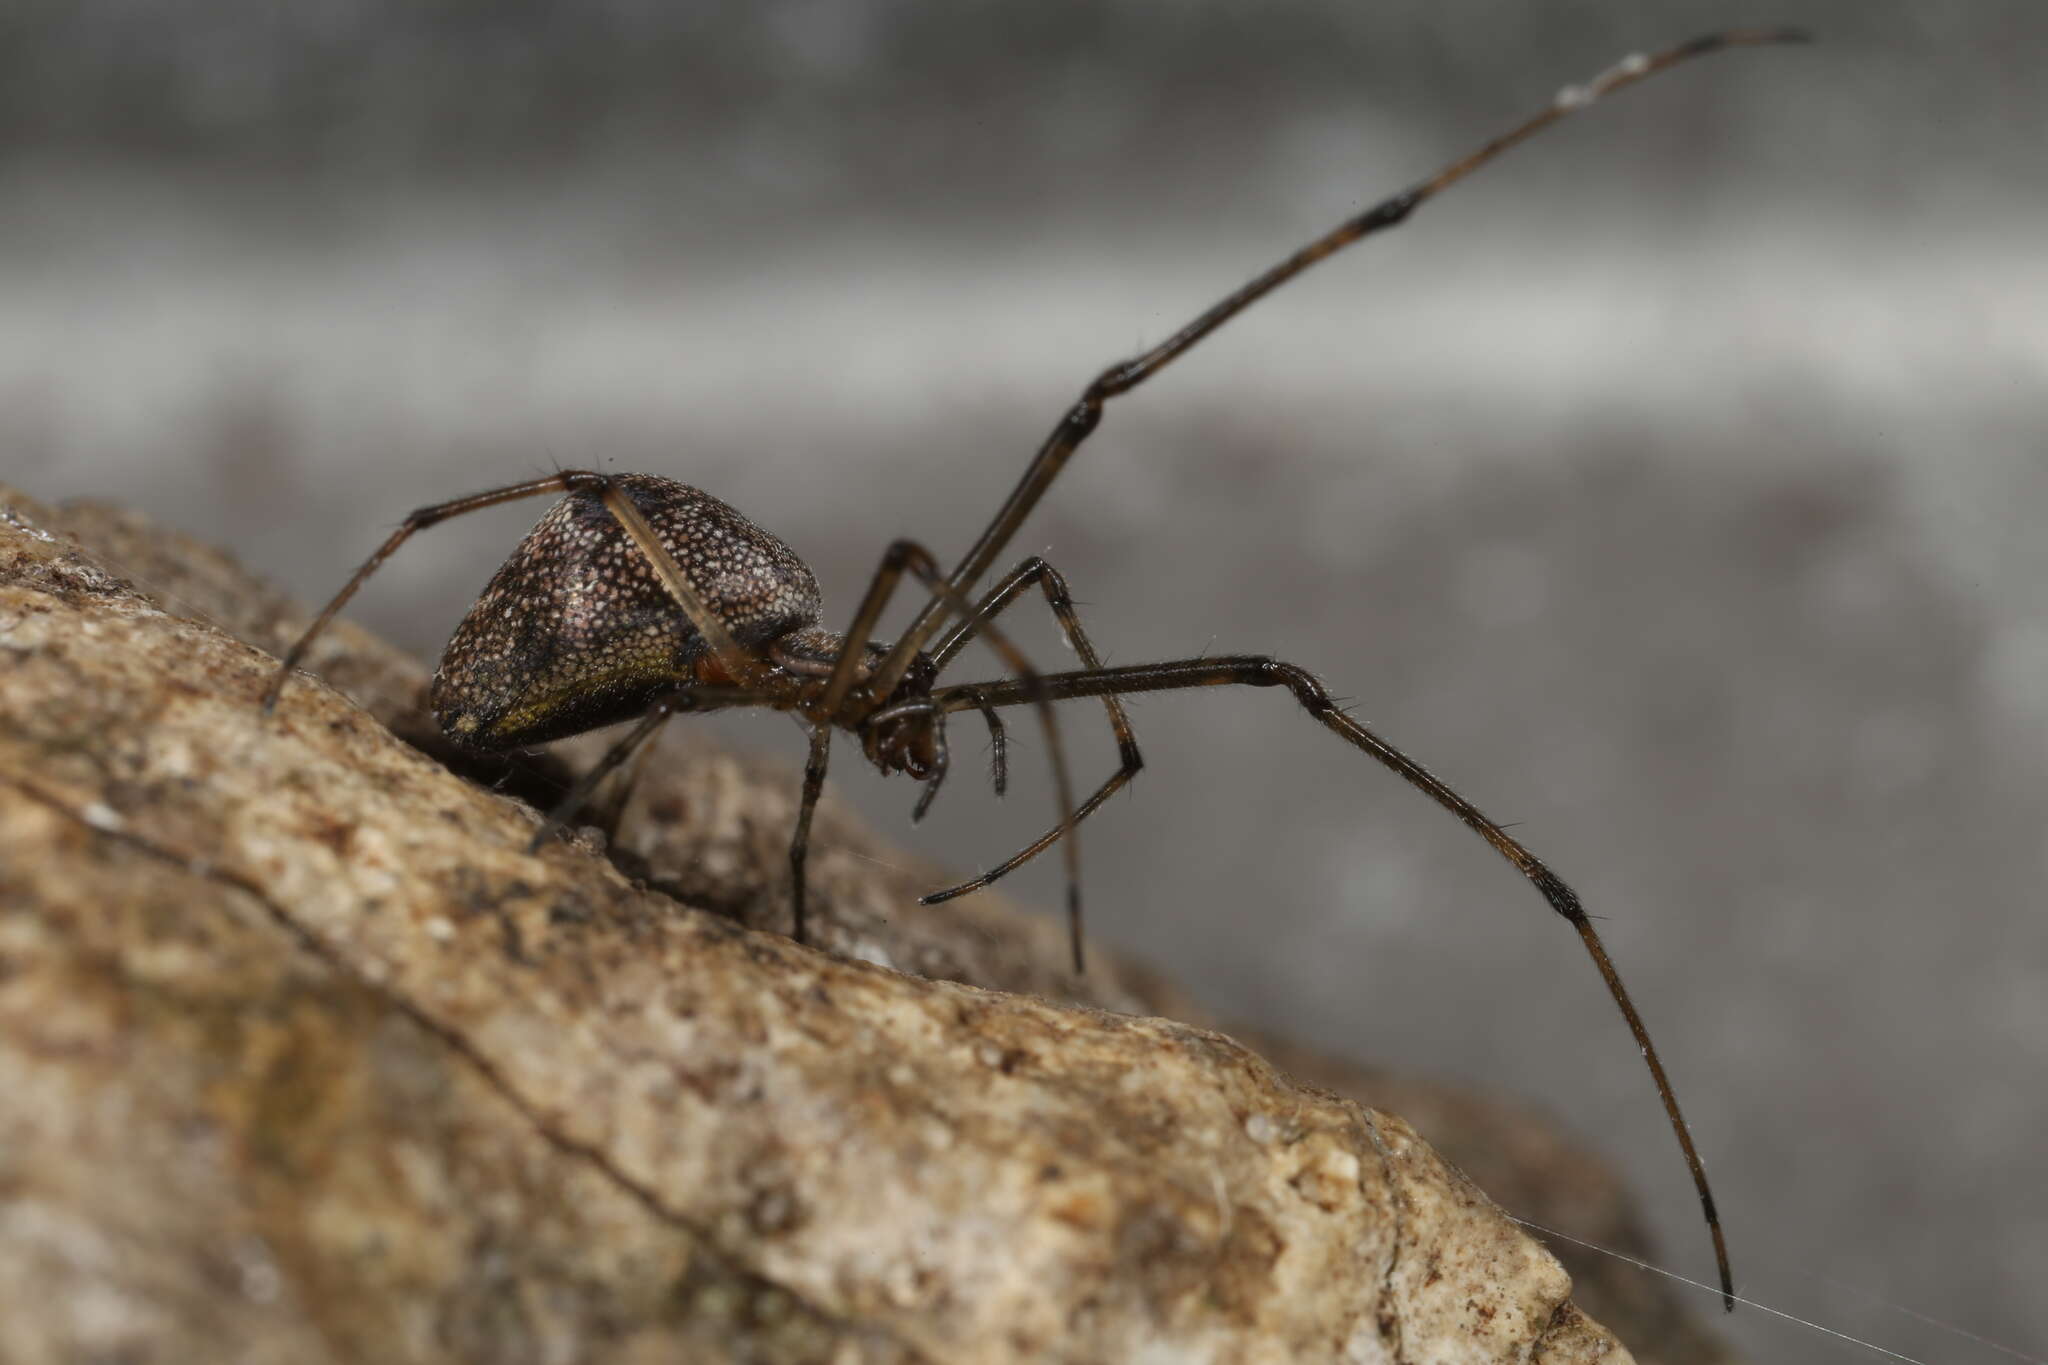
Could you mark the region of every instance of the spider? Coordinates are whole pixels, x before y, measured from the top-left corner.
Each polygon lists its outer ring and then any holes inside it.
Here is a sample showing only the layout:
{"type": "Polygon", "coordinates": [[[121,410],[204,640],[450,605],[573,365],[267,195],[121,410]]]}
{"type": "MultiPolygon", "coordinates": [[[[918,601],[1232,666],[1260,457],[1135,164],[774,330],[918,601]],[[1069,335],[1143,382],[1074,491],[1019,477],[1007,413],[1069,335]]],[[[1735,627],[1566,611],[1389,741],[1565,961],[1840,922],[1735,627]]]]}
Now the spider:
{"type": "Polygon", "coordinates": [[[927,811],[949,771],[947,717],[972,710],[991,730],[995,790],[1005,787],[1004,708],[1033,706],[1046,735],[1059,805],[1058,821],[1024,848],[978,877],[920,898],[929,905],[981,889],[1057,843],[1066,859],[1068,930],[1075,971],[1084,969],[1076,827],[1131,781],[1143,762],[1120,698],[1135,693],[1236,685],[1285,688],[1308,715],[1449,810],[1506,858],[1577,932],[1646,1061],[1699,1197],[1716,1258],[1724,1307],[1735,1304],[1725,1239],[1703,1164],[1648,1032],[1578,895],[1544,863],[1458,793],[1341,708],[1310,672],[1265,656],[1206,657],[1106,668],[1082,627],[1064,577],[1035,555],[974,597],[992,565],[1114,400],[1136,388],[1262,297],[1353,242],[1402,223],[1421,205],[1506,150],[1591,103],[1673,65],[1723,48],[1806,41],[1797,29],[1739,29],[1707,35],[1654,54],[1630,56],[1432,176],[1340,223],[1219,300],[1152,349],[1103,369],[1057,422],[976,542],[950,574],[915,540],[892,542],[843,636],[820,627],[820,596],[812,571],[782,542],[706,492],[659,476],[567,470],[417,509],[372,553],[287,652],[263,697],[267,713],[312,643],[365,582],[413,533],[453,517],[538,494],[564,494],[499,570],[449,640],[428,697],[442,728],[456,744],[481,752],[518,749],[638,718],[539,827],[531,852],[564,827],[602,782],[677,713],[760,706],[794,713],[809,730],[809,751],[789,854],[794,938],[807,941],[804,863],[835,729],[852,733],[876,768],[924,782],[912,818],[927,811]],[[1097,697],[1119,748],[1119,768],[1076,805],[1052,703],[1097,697]],[[1001,633],[994,620],[1035,587],[1083,666],[1042,674],[1001,633]],[[892,645],[872,638],[881,614],[908,573],[929,595],[910,627],[892,645]],[[995,650],[1012,672],[994,681],[939,684],[957,654],[976,638],[995,650]]]}

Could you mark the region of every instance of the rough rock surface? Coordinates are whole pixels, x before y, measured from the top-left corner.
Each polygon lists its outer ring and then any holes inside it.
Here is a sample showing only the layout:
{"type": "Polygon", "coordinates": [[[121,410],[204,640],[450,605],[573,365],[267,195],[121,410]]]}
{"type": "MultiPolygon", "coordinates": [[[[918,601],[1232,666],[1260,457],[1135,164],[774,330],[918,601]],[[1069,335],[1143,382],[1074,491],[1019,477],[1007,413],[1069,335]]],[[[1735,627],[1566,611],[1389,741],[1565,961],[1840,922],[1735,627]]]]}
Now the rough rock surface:
{"type": "MultiPolygon", "coordinates": [[[[234,635],[275,650],[301,618],[219,556],[106,511],[45,508],[0,488],[0,1284],[0,1360],[937,1361],[1629,1360],[1571,1301],[1565,1272],[1399,1119],[1291,1080],[1231,1039],[1185,1024],[961,984],[961,978],[1193,1017],[1155,978],[1108,960],[1078,984],[1060,970],[1060,926],[993,906],[915,911],[896,867],[828,855],[816,870],[825,952],[772,934],[790,784],[715,755],[676,765],[640,796],[612,861],[586,839],[526,855],[533,810],[451,772],[379,722],[431,749],[416,664],[346,628],[311,663],[367,706],[301,678],[270,719],[256,709],[272,660],[234,635]]],[[[487,774],[510,794],[560,781],[559,758],[487,774]]],[[[826,812],[823,843],[858,849],[844,815],[826,812]]],[[[1614,1204],[1611,1182],[1588,1176],[1573,1197],[1614,1204]]],[[[1517,1193],[1519,1207],[1566,1224],[1540,1197],[1517,1193]]]]}

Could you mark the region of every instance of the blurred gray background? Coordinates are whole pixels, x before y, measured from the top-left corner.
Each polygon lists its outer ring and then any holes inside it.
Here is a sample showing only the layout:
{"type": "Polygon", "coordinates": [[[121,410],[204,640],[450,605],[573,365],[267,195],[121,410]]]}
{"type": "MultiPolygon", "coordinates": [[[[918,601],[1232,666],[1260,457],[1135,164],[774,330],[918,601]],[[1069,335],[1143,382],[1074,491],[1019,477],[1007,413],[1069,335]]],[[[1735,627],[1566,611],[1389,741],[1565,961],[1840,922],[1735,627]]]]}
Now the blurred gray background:
{"type": "MultiPolygon", "coordinates": [[[[225,544],[308,599],[322,599],[408,507],[570,463],[663,473],[706,486],[782,535],[819,570],[836,625],[895,534],[959,554],[1079,385],[1315,231],[1419,176],[1627,52],[1739,21],[1810,23],[1824,46],[1717,56],[1598,107],[1285,292],[1120,404],[1004,560],[1040,550],[1064,568],[1113,661],[1262,650],[1300,661],[1561,868],[1594,909],[1667,1057],[1720,1190],[1745,1291],[1921,1359],[2010,1358],[1887,1309],[1882,1299],[2048,1354],[2048,939],[2042,918],[2048,783],[2048,506],[2047,7],[1836,0],[1342,4],[458,3],[13,1],[0,21],[0,475],[40,495],[116,497],[225,544]]],[[[1188,979],[1223,1011],[1350,1052],[1541,1100],[1623,1164],[1652,1208],[1669,1265],[1711,1274],[1693,1199],[1641,1064],[1572,935],[1476,839],[1267,692],[1221,690],[1136,703],[1149,770],[1085,831],[1094,929],[1188,979]]],[[[360,601],[358,617],[430,653],[539,507],[528,505],[416,540],[360,601]]],[[[965,871],[994,862],[1046,818],[1042,786],[992,801],[967,767],[910,845],[965,871]]],[[[1857,1359],[1862,1354],[1749,1312],[1732,1327],[1760,1360],[1857,1359]]],[[[915,792],[858,774],[843,748],[839,788],[885,828],[901,828],[915,792]]],[[[758,717],[725,728],[798,764],[788,722],[758,717]]],[[[1108,769],[1092,710],[1074,709],[1079,765],[1108,769]]],[[[1031,606],[1011,619],[1048,667],[1064,658],[1031,606]]],[[[1019,888],[1055,905],[1054,867],[1019,888]]]]}

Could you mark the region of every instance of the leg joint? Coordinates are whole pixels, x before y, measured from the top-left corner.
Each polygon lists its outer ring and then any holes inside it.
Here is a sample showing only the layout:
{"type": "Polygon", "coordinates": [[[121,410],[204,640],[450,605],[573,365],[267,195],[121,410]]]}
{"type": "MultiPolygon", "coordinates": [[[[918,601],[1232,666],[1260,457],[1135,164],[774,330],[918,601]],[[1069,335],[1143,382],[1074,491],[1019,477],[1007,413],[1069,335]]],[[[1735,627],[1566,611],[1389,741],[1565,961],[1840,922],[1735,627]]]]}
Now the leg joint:
{"type": "Polygon", "coordinates": [[[1289,688],[1306,709],[1318,716],[1337,710],[1336,704],[1321,683],[1304,669],[1286,662],[1265,658],[1258,661],[1258,676],[1253,680],[1260,685],[1281,685],[1289,688]]]}
{"type": "Polygon", "coordinates": [[[1123,376],[1124,366],[1118,365],[1103,373],[1066,415],[1062,422],[1063,435],[1068,442],[1077,443],[1093,432],[1101,421],[1104,397],[1121,391],[1117,383],[1123,376]]]}
{"type": "Polygon", "coordinates": [[[885,554],[885,563],[892,568],[899,569],[907,565],[920,562],[931,563],[931,557],[918,542],[905,538],[900,538],[891,542],[885,554]]]}
{"type": "Polygon", "coordinates": [[[1403,222],[1423,200],[1424,194],[1422,187],[1415,187],[1380,202],[1354,220],[1360,232],[1371,232],[1395,226],[1403,222]]]}
{"type": "Polygon", "coordinates": [[[615,485],[616,479],[610,475],[590,470],[564,470],[557,475],[565,492],[589,492],[603,494],[615,485]]]}
{"type": "Polygon", "coordinates": [[[1057,612],[1070,611],[1074,606],[1068,583],[1060,572],[1041,559],[1037,561],[1036,577],[1051,607],[1057,612]]]}

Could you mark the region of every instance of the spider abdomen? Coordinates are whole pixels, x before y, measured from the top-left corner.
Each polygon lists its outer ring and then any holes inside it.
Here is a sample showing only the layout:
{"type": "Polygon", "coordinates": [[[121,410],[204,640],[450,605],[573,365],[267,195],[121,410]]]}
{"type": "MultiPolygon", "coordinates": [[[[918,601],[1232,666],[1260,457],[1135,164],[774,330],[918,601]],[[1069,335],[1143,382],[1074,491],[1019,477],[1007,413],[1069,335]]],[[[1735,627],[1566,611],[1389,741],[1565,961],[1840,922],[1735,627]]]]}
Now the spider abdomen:
{"type": "MultiPolygon", "coordinates": [[[[575,490],[549,510],[507,559],[452,635],[433,680],[429,701],[444,732],[469,748],[500,749],[542,743],[637,716],[660,693],[689,679],[708,648],[597,492],[575,490]]],[[[821,602],[814,576],[790,548],[728,505],[694,487],[653,475],[621,475],[615,485],[631,499],[677,564],[742,646],[754,650],[817,621],[821,602]]]]}

